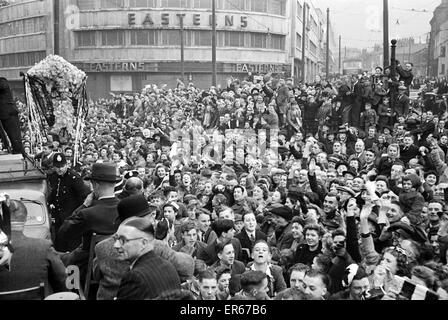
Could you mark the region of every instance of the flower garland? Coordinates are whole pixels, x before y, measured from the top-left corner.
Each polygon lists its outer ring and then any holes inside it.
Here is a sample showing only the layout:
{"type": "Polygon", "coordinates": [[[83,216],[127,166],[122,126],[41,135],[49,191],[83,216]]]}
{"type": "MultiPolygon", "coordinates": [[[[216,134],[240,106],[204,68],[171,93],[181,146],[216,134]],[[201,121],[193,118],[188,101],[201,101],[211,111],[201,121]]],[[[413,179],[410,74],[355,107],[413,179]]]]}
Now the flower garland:
{"type": "Polygon", "coordinates": [[[68,133],[73,136],[75,134],[76,124],[73,120],[76,116],[73,104],[77,100],[81,90],[87,78],[87,74],[61,57],[56,55],[50,55],[38,63],[27,72],[28,76],[36,78],[43,82],[46,90],[49,94],[54,110],[53,112],[55,120],[54,126],[50,124],[54,132],[60,132],[61,129],[66,128],[68,133]]]}

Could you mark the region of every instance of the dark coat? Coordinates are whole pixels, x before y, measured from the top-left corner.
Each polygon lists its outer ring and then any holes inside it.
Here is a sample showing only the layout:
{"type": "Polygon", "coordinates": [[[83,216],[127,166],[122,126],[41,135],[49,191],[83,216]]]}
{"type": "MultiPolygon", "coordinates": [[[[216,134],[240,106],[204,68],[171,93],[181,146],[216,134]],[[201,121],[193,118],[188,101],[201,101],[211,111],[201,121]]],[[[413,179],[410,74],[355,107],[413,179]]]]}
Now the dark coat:
{"type": "Polygon", "coordinates": [[[386,156],[381,158],[378,165],[378,175],[383,175],[387,177],[390,177],[391,173],[391,169],[394,164],[402,164],[404,163],[400,160],[396,160],[394,161],[390,158],[386,156]]]}
{"type": "Polygon", "coordinates": [[[95,200],[92,206],[88,208],[82,205],[68,218],[64,222],[56,236],[56,243],[61,244],[61,248],[57,248],[58,251],[66,251],[71,249],[64,248],[64,244],[77,239],[82,239],[82,250],[88,252],[89,250],[91,238],[93,232],[102,235],[110,235],[116,232],[117,226],[115,223],[118,216],[117,205],[119,201],[116,197],[99,200],[95,200]]]}
{"type": "Polygon", "coordinates": [[[68,169],[65,175],[61,176],[56,173],[53,173],[48,176],[48,180],[50,189],[50,195],[49,193],[48,203],[54,205],[55,209],[51,211],[53,218],[56,218],[58,224],[61,225],[64,220],[68,217],[79,207],[90,192],[88,187],[77,173],[70,169],[68,169]]]}
{"type": "Polygon", "coordinates": [[[157,297],[162,293],[168,290],[182,289],[179,277],[173,265],[166,260],[158,256],[152,251],[150,251],[137,259],[132,268],[132,269],[125,274],[121,282],[117,295],[117,300],[138,300],[153,299],[157,297]]]}
{"type": "Polygon", "coordinates": [[[314,251],[310,251],[309,246],[309,245],[305,243],[300,245],[299,246],[296,251],[294,255],[294,263],[301,263],[307,265],[311,267],[313,261],[316,256],[322,253],[322,245],[321,241],[319,241],[319,245],[317,249],[314,251]]]}
{"type": "Polygon", "coordinates": [[[404,81],[406,87],[409,87],[411,84],[414,77],[412,71],[408,71],[406,70],[400,65],[401,66],[397,66],[397,71],[400,76],[400,80],[403,81],[404,81]]]}
{"type": "Polygon", "coordinates": [[[395,111],[397,114],[397,116],[405,116],[409,113],[410,101],[409,97],[405,95],[402,95],[399,99],[397,104],[395,107],[395,111]]]}
{"type": "MultiPolygon", "coordinates": [[[[240,241],[242,249],[242,257],[243,257],[241,261],[246,264],[251,261],[252,261],[251,254],[253,247],[253,245],[247,233],[243,227],[243,230],[234,237],[236,238],[240,241]]],[[[256,229],[255,234],[255,242],[259,240],[263,240],[267,241],[267,235],[264,233],[256,229]]]]}
{"type": "Polygon", "coordinates": [[[346,252],[343,256],[337,256],[332,260],[332,264],[329,270],[328,274],[331,280],[331,284],[329,290],[330,294],[334,294],[342,290],[343,290],[343,286],[342,281],[344,277],[346,268],[354,262],[350,255],[346,252]]]}
{"type": "MultiPolygon", "coordinates": [[[[280,266],[271,264],[269,266],[270,277],[268,274],[268,289],[269,289],[268,293],[269,297],[273,298],[275,295],[287,289],[287,286],[283,276],[283,270],[280,266]]],[[[252,265],[248,268],[251,270],[255,270],[254,266],[252,265]]]]}
{"type": "MultiPolygon", "coordinates": [[[[98,243],[95,247],[95,257],[93,267],[94,278],[99,282],[99,286],[97,294],[97,300],[113,300],[117,295],[121,280],[125,274],[129,271],[130,264],[128,261],[120,260],[118,252],[114,247],[114,242],[113,238],[109,238],[98,243]]],[[[185,259],[182,258],[180,253],[174,252],[168,245],[168,244],[160,240],[154,240],[154,253],[171,263],[176,269],[180,279],[185,276],[186,270],[189,267],[185,265],[185,259]]]]}
{"type": "Polygon", "coordinates": [[[411,134],[416,135],[416,134],[420,134],[421,136],[420,141],[426,141],[426,139],[429,135],[434,133],[436,126],[435,128],[435,123],[432,121],[426,121],[428,122],[421,123],[418,127],[417,129],[411,131],[411,134]]]}
{"type": "Polygon", "coordinates": [[[12,116],[17,116],[18,114],[18,110],[14,102],[11,90],[8,82],[6,78],[0,77],[0,120],[8,119],[12,116]]]}
{"type": "Polygon", "coordinates": [[[215,231],[214,232],[210,226],[205,233],[203,237],[202,236],[202,232],[198,232],[198,240],[208,245],[212,244],[217,238],[215,231]]]}
{"type": "Polygon", "coordinates": [[[0,230],[4,232],[8,237],[9,239],[11,236],[11,231],[10,212],[9,208],[6,204],[5,202],[1,202],[1,206],[2,214],[0,214],[0,230]]]}
{"type": "Polygon", "coordinates": [[[422,213],[422,209],[425,203],[425,199],[421,193],[417,191],[413,191],[406,193],[400,193],[399,198],[400,203],[403,205],[403,210],[405,214],[413,225],[417,225],[422,222],[422,218],[421,213],[422,213]]]}
{"type": "Polygon", "coordinates": [[[402,160],[405,165],[407,165],[411,159],[416,157],[420,154],[418,146],[412,145],[408,148],[403,147],[405,146],[400,146],[400,160],[402,160]]]}
{"type": "MultiPolygon", "coordinates": [[[[67,291],[65,284],[67,275],[65,267],[60,258],[56,253],[52,246],[50,241],[25,237],[22,232],[12,231],[12,241],[14,245],[14,252],[11,259],[10,271],[0,270],[0,291],[14,291],[38,286],[41,282],[45,283],[46,290],[46,295],[56,292],[67,291]]],[[[36,295],[28,299],[40,299],[36,295]]]]}
{"type": "MultiPolygon", "coordinates": [[[[216,239],[213,243],[209,244],[206,248],[199,251],[197,255],[197,259],[203,260],[208,266],[210,266],[217,261],[218,261],[218,258],[216,250],[217,241],[216,239]]],[[[240,241],[236,238],[233,238],[231,241],[235,251],[235,259],[241,261],[242,255],[242,249],[240,241]]]]}
{"type": "MultiPolygon", "coordinates": [[[[243,262],[236,260],[234,260],[234,262],[231,267],[231,277],[229,285],[229,290],[231,295],[233,295],[237,292],[241,290],[241,286],[240,282],[241,276],[246,270],[245,264],[243,262]]],[[[210,269],[216,272],[217,269],[222,266],[219,260],[218,259],[211,267],[210,265],[210,269]]]]}

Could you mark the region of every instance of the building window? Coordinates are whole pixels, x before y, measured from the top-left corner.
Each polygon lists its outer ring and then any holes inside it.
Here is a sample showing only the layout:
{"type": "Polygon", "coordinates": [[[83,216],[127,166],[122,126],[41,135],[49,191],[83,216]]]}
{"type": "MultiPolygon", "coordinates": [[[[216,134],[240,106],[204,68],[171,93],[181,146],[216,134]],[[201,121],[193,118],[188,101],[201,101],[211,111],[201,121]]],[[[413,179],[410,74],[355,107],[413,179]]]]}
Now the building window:
{"type": "MultiPolygon", "coordinates": [[[[217,1],[217,9],[236,10],[246,10],[245,5],[246,0],[222,0],[223,1],[217,1]]],[[[249,0],[247,0],[247,1],[251,1],[249,0]]]]}
{"type": "Polygon", "coordinates": [[[271,43],[269,47],[270,48],[278,50],[285,50],[285,37],[281,35],[272,35],[270,36],[271,40],[271,43]]]}
{"type": "Polygon", "coordinates": [[[250,36],[250,47],[255,48],[266,48],[267,46],[267,42],[266,35],[261,33],[251,33],[250,36]]]}
{"type": "Polygon", "coordinates": [[[314,18],[314,17],[311,16],[311,30],[315,32],[316,33],[318,33],[319,32],[317,23],[316,22],[314,18]]]}
{"type": "Polygon", "coordinates": [[[130,31],[131,39],[131,45],[140,46],[152,46],[157,44],[156,37],[156,31],[154,30],[132,30],[130,31]]]}
{"type": "Polygon", "coordinates": [[[26,67],[31,66],[35,64],[44,59],[46,55],[46,51],[38,51],[34,52],[29,52],[9,54],[4,55],[0,55],[0,68],[26,67]]]}
{"type": "Polygon", "coordinates": [[[300,34],[296,33],[296,47],[300,49],[302,48],[302,36],[300,34]]]}
{"type": "Polygon", "coordinates": [[[96,45],[96,31],[81,31],[75,33],[75,46],[78,47],[95,47],[96,45]]]}
{"type": "Polygon", "coordinates": [[[189,42],[192,44],[188,44],[186,45],[201,46],[205,46],[210,47],[212,44],[212,33],[209,31],[192,31],[192,37],[193,43],[189,42]]]}
{"type": "Polygon", "coordinates": [[[267,12],[267,0],[250,0],[251,7],[251,11],[258,12],[267,12]]]}
{"type": "Polygon", "coordinates": [[[124,31],[122,30],[111,30],[109,31],[104,31],[100,34],[102,34],[102,45],[105,46],[124,46],[125,44],[125,40],[124,31]]]}
{"type": "Polygon", "coordinates": [[[129,92],[133,91],[132,84],[132,76],[124,75],[112,75],[110,79],[111,79],[111,91],[114,92],[129,92]]]}
{"type": "Polygon", "coordinates": [[[218,32],[218,40],[219,46],[230,47],[243,47],[245,46],[244,37],[245,33],[243,32],[239,32],[221,31],[223,32],[218,32]]]}
{"type": "Polygon", "coordinates": [[[445,56],[446,58],[446,46],[441,46],[441,50],[440,57],[444,58],[445,56]]]}
{"type": "Polygon", "coordinates": [[[310,39],[310,52],[314,54],[315,56],[317,53],[317,47],[310,39]]]}
{"type": "Polygon", "coordinates": [[[269,3],[269,8],[268,12],[272,14],[285,16],[284,15],[286,14],[286,1],[284,0],[271,0],[269,3]]]}
{"type": "Polygon", "coordinates": [[[161,45],[170,46],[179,46],[180,44],[180,34],[179,30],[161,30],[161,45]]]}
{"type": "Polygon", "coordinates": [[[446,66],[447,65],[443,64],[441,66],[441,74],[443,74],[444,75],[446,70],[446,66]]]}
{"type": "Polygon", "coordinates": [[[188,7],[187,2],[187,0],[162,0],[161,5],[162,8],[186,8],[188,7]]]}
{"type": "Polygon", "coordinates": [[[123,8],[124,6],[124,0],[101,0],[101,4],[100,8],[123,8]]]}
{"type": "Polygon", "coordinates": [[[80,10],[90,10],[95,9],[95,2],[98,0],[77,0],[77,5],[80,10]]]}
{"type": "Polygon", "coordinates": [[[212,5],[211,0],[194,0],[194,8],[211,9],[212,5]]]}
{"type": "Polygon", "coordinates": [[[301,21],[303,18],[303,7],[298,1],[297,4],[297,15],[301,21]]]}
{"type": "Polygon", "coordinates": [[[29,18],[0,24],[0,37],[6,37],[24,34],[28,34],[41,32],[45,32],[45,17],[36,17],[32,18],[29,18]]]}
{"type": "Polygon", "coordinates": [[[130,0],[130,7],[133,8],[152,8],[156,7],[156,0],[130,0]]]}
{"type": "MultiPolygon", "coordinates": [[[[123,46],[127,44],[131,46],[180,46],[180,30],[130,29],[132,30],[110,30],[88,31],[75,31],[75,44],[77,48],[103,46],[123,46]]],[[[217,47],[254,48],[258,48],[280,50],[285,50],[285,35],[259,33],[232,31],[217,31],[217,47]]],[[[188,47],[211,47],[212,37],[211,31],[207,30],[184,30],[184,44],[188,47]]]]}

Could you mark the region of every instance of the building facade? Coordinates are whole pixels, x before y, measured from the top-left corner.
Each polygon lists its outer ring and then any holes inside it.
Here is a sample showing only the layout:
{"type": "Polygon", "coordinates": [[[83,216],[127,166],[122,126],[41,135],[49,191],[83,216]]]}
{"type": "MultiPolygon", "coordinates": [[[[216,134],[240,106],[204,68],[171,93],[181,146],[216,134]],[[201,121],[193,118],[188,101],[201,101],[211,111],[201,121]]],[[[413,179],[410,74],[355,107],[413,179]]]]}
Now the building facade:
{"type": "Polygon", "coordinates": [[[448,44],[448,0],[442,0],[442,3],[435,10],[431,21],[430,46],[430,65],[429,76],[435,77],[448,76],[448,56],[447,52],[448,44]]]}
{"type": "MultiPolygon", "coordinates": [[[[296,82],[303,79],[303,73],[305,73],[305,78],[306,82],[313,82],[317,74],[324,77],[326,68],[326,59],[327,15],[320,8],[316,8],[312,2],[304,0],[292,0],[290,4],[291,6],[291,36],[291,46],[292,72],[296,82]],[[303,50],[304,50],[305,63],[303,65],[303,50]],[[305,48],[302,47],[305,43],[305,48]]],[[[335,45],[335,38],[330,24],[330,72],[335,72],[335,60],[333,56],[335,45]]]]}
{"type": "Polygon", "coordinates": [[[53,0],[35,0],[31,1],[19,0],[9,1],[9,5],[0,7],[0,76],[4,77],[8,79],[14,92],[18,92],[23,91],[23,82],[20,76],[20,72],[25,72],[36,63],[45,58],[48,54],[53,53],[53,26],[54,24],[52,12],[53,6],[53,0]]]}
{"type": "MultiPolygon", "coordinates": [[[[12,0],[11,4],[0,9],[0,72],[15,83],[20,88],[19,72],[25,71],[49,54],[56,53],[88,73],[88,90],[92,98],[107,97],[112,93],[127,93],[139,91],[148,84],[175,86],[181,77],[181,38],[183,38],[184,80],[203,88],[209,87],[212,82],[212,17],[211,0],[12,0]]],[[[224,87],[229,77],[242,79],[250,73],[270,73],[300,79],[302,52],[303,8],[306,7],[306,60],[305,71],[307,81],[311,81],[325,70],[326,14],[303,0],[216,0],[217,72],[217,83],[224,87]]]]}

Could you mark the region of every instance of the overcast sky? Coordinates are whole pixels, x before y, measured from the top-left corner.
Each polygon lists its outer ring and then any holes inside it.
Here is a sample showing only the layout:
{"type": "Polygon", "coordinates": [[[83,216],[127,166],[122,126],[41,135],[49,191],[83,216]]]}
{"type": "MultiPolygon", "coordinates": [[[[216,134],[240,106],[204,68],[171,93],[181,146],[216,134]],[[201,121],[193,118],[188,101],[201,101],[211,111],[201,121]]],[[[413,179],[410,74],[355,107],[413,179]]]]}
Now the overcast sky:
{"type": "MultiPolygon", "coordinates": [[[[383,0],[308,0],[315,6],[325,10],[328,6],[330,9],[330,18],[333,24],[335,37],[342,35],[342,46],[373,49],[374,44],[378,43],[382,43],[383,36],[382,32],[383,28],[383,0]]],[[[389,0],[390,39],[397,37],[401,38],[414,37],[418,43],[420,39],[425,42],[427,33],[430,31],[429,21],[431,20],[433,11],[441,2],[441,0],[389,0]],[[427,10],[427,12],[417,12],[427,10]]]]}

